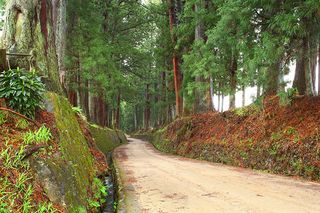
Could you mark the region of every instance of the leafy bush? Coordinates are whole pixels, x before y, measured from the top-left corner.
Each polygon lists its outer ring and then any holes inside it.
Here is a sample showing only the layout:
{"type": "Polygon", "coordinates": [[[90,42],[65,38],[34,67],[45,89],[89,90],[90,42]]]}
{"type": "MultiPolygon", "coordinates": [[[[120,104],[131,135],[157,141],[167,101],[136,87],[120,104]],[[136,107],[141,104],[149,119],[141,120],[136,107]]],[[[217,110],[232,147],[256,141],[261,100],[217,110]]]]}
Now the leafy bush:
{"type": "Polygon", "coordinates": [[[5,98],[8,106],[13,109],[31,118],[35,118],[35,108],[42,106],[42,100],[43,94],[45,90],[45,85],[41,81],[41,80],[36,74],[34,70],[30,71],[25,71],[27,70],[17,68],[17,69],[5,71],[0,74],[0,98],[5,98]]]}

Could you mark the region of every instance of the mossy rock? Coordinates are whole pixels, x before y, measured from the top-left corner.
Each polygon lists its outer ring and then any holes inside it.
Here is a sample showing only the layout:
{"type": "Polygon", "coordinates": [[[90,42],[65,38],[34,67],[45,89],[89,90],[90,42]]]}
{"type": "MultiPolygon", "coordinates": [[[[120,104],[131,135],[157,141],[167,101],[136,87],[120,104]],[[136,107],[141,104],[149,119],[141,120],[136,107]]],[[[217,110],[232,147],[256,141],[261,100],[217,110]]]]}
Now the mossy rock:
{"type": "Polygon", "coordinates": [[[103,128],[96,125],[90,125],[90,131],[98,147],[103,153],[107,153],[113,150],[114,149],[127,141],[126,137],[123,132],[117,130],[113,130],[108,128],[103,128]]]}
{"type": "Polygon", "coordinates": [[[96,173],[94,165],[94,159],[90,151],[86,140],[83,134],[72,108],[67,99],[58,95],[50,92],[47,96],[47,105],[50,105],[55,117],[56,127],[58,131],[60,151],[58,157],[52,157],[47,160],[37,159],[34,167],[38,176],[40,181],[42,181],[48,195],[51,194],[51,199],[66,207],[67,212],[75,212],[88,206],[89,195],[88,192],[90,191],[92,181],[96,173]],[[58,194],[61,196],[61,200],[55,200],[58,194]]]}

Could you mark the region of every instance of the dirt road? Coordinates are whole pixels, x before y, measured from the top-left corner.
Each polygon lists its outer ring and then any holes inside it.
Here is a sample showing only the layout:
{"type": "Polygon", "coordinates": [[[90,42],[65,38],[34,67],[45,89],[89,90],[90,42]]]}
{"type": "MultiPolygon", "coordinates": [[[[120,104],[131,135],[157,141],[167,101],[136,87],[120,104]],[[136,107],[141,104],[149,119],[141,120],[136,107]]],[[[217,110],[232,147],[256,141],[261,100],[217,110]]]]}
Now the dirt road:
{"type": "Polygon", "coordinates": [[[149,143],[135,139],[131,139],[130,143],[120,147],[115,150],[114,155],[115,164],[119,171],[125,199],[126,212],[135,213],[142,212],[159,213],[188,212],[201,213],[228,212],[232,213],[247,212],[258,213],[273,212],[295,213],[320,212],[320,184],[296,180],[290,178],[256,172],[245,169],[231,167],[162,154],[155,150],[149,143]]]}

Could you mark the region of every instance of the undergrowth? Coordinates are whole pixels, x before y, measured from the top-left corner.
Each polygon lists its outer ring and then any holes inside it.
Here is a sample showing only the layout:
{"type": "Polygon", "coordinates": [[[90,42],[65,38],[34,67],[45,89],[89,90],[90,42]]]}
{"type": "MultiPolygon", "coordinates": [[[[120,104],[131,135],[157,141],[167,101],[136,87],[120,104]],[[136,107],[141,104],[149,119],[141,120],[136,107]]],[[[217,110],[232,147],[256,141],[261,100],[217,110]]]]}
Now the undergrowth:
{"type": "MultiPolygon", "coordinates": [[[[50,213],[59,212],[45,196],[41,194],[37,190],[34,177],[30,167],[29,161],[25,160],[27,147],[32,144],[35,144],[39,142],[48,142],[52,137],[49,129],[43,126],[37,130],[33,132],[32,131],[26,132],[25,128],[32,128],[28,122],[22,119],[18,119],[14,117],[1,116],[4,126],[0,128],[0,187],[0,213],[18,212],[27,213],[31,212],[38,213],[50,213]],[[12,125],[17,129],[13,129],[9,123],[6,127],[7,121],[14,122],[15,120],[15,125],[12,125]]],[[[0,113],[0,115],[4,115],[4,113],[0,113]]]]}

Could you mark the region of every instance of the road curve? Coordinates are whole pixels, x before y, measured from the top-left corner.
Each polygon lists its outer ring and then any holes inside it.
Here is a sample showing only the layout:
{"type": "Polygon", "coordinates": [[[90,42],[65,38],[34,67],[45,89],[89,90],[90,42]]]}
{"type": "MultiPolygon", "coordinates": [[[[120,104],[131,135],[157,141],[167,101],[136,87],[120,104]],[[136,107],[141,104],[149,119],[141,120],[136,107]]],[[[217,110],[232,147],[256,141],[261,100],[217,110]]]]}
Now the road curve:
{"type": "Polygon", "coordinates": [[[251,170],[232,167],[163,154],[154,149],[152,145],[146,142],[136,139],[131,138],[129,143],[118,148],[114,152],[114,161],[119,172],[125,199],[126,212],[133,213],[143,212],[158,213],[188,212],[201,213],[227,212],[234,213],[244,212],[247,213],[267,213],[272,212],[295,213],[320,212],[320,184],[297,180],[290,178],[257,172],[251,170]]]}

